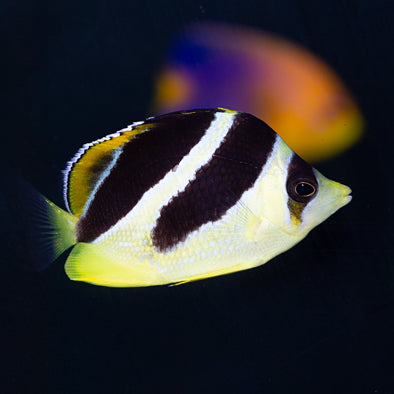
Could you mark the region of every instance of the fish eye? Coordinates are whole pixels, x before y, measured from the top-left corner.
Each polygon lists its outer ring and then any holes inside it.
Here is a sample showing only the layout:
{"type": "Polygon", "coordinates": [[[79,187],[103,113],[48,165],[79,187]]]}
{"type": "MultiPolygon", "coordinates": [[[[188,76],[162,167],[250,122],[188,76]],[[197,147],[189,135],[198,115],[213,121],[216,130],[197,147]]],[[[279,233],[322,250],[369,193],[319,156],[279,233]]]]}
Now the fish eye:
{"type": "Polygon", "coordinates": [[[300,177],[296,177],[290,180],[289,180],[286,187],[287,187],[288,196],[293,200],[300,203],[306,204],[312,199],[316,196],[318,189],[318,184],[314,180],[310,178],[300,177]]]}
{"type": "Polygon", "coordinates": [[[305,198],[313,196],[316,192],[316,188],[310,183],[305,181],[300,181],[295,185],[294,190],[296,194],[297,195],[302,198],[305,198]]]}
{"type": "Polygon", "coordinates": [[[314,169],[311,165],[307,163],[294,153],[287,169],[286,190],[289,198],[294,201],[306,205],[317,195],[319,186],[314,169]]]}

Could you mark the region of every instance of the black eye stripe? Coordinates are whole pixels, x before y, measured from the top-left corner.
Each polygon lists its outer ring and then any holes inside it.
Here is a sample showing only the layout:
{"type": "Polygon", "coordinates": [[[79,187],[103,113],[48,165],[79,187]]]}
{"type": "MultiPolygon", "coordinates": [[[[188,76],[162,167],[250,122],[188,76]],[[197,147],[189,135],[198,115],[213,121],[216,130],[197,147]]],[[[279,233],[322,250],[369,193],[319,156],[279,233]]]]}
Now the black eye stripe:
{"type": "Polygon", "coordinates": [[[318,190],[318,183],[312,166],[304,161],[298,155],[294,154],[289,164],[287,171],[286,187],[288,195],[288,202],[287,204],[291,215],[299,224],[302,220],[302,213],[303,211],[310,201],[312,201],[317,194],[318,190]]]}
{"type": "Polygon", "coordinates": [[[287,172],[286,188],[289,197],[295,201],[306,204],[317,194],[318,188],[318,183],[314,173],[313,167],[298,156],[298,155],[294,154],[289,164],[287,172]]]}

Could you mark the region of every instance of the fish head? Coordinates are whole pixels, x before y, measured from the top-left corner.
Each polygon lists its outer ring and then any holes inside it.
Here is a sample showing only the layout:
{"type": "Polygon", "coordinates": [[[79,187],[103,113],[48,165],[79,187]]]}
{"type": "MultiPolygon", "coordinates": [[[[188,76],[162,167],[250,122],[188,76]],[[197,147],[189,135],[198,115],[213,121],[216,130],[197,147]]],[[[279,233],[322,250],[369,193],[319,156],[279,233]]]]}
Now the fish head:
{"type": "Polygon", "coordinates": [[[312,229],[321,223],[338,210],[348,204],[352,200],[351,189],[347,186],[327,178],[315,169],[313,169],[318,183],[318,187],[314,197],[309,202],[302,211],[300,223],[297,224],[296,232],[303,236],[304,236],[312,229]]]}
{"type": "MultiPolygon", "coordinates": [[[[280,139],[267,170],[262,176],[256,189],[256,193],[250,206],[252,210],[261,220],[262,225],[280,232],[284,239],[289,238],[296,242],[300,241],[314,228],[342,207],[352,200],[350,188],[337,182],[330,180],[302,159],[290,149],[284,141],[280,139]]],[[[262,226],[257,233],[263,234],[262,226]]]]}

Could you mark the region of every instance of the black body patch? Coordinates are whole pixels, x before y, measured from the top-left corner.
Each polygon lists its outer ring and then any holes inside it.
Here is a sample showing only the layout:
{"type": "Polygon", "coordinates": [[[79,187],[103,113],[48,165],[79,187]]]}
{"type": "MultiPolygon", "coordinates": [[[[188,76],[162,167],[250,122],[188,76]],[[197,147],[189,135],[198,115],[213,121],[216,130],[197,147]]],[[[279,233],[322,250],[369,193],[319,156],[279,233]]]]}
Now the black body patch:
{"type": "Polygon", "coordinates": [[[145,123],[152,125],[152,129],[137,136],[123,146],[123,150],[109,175],[100,186],[87,211],[80,219],[77,225],[77,236],[78,242],[91,242],[115,224],[133,208],[145,192],[153,186],[181,161],[200,140],[210,125],[216,114],[221,110],[213,109],[209,110],[198,110],[185,112],[177,112],[147,119],[145,123]]]}
{"type": "Polygon", "coordinates": [[[222,217],[228,209],[235,205],[241,196],[247,189],[251,188],[261,172],[273,148],[277,134],[264,122],[249,114],[239,113],[234,119],[233,125],[209,162],[198,170],[194,179],[187,186],[184,191],[172,198],[168,204],[161,209],[160,216],[152,233],[153,244],[160,251],[165,251],[186,239],[187,235],[206,223],[216,221],[222,217]]]}

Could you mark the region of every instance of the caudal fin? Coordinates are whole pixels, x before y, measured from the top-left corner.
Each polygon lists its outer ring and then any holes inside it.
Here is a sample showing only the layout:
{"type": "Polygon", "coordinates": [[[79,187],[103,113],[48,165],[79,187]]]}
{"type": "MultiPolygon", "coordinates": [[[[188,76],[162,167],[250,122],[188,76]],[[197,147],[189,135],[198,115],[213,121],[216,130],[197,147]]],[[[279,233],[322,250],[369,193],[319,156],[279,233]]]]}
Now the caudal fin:
{"type": "Polygon", "coordinates": [[[16,210],[26,234],[26,240],[30,256],[31,264],[35,270],[41,271],[48,267],[55,259],[67,249],[77,243],[76,236],[75,227],[77,219],[67,212],[58,207],[42,195],[29,184],[23,181],[19,181],[17,195],[16,199],[13,204],[16,210]]]}

